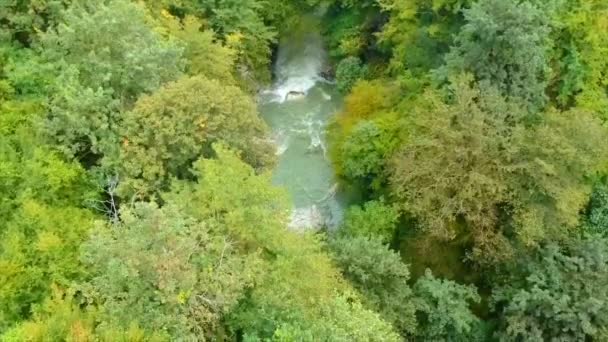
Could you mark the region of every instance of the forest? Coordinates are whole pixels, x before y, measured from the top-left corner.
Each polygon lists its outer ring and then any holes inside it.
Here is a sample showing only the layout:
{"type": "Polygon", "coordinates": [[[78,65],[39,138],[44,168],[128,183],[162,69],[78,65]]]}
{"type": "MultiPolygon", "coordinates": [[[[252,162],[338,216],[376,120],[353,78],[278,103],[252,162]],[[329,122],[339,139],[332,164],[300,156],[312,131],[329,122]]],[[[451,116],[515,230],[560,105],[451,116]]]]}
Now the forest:
{"type": "MultiPolygon", "coordinates": [[[[141,341],[273,341],[277,342],[356,341],[608,341],[608,0],[0,0],[0,341],[134,342],[141,341]],[[260,112],[260,96],[276,82],[281,44],[301,38],[293,32],[304,26],[318,30],[326,57],[316,79],[339,94],[321,95],[342,102],[321,133],[328,142],[317,155],[326,158],[337,184],[334,190],[347,196],[339,223],[310,229],[293,229],[293,195],[272,176],[284,161],[273,139],[274,129],[260,112]]],[[[309,96],[293,90],[287,96],[309,96]]],[[[313,165],[300,171],[315,173],[313,165]]]]}

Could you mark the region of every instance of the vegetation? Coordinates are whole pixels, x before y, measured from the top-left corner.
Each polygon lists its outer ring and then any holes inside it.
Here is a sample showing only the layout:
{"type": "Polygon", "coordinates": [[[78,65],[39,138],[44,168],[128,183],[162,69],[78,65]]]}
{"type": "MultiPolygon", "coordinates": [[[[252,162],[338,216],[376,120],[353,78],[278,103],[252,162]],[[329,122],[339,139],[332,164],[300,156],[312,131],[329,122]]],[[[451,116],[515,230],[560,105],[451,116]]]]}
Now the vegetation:
{"type": "Polygon", "coordinates": [[[608,341],[608,3],[604,0],[161,0],[58,0],[18,1],[0,0],[0,220],[0,341],[608,341]],[[317,16],[330,58],[322,76],[335,75],[335,86],[344,96],[344,105],[328,129],[329,155],[341,186],[362,194],[346,208],[340,226],[316,231],[290,229],[291,204],[287,192],[273,184],[271,174],[277,160],[269,128],[258,112],[255,95],[270,83],[278,42],[308,14],[317,16]]]}

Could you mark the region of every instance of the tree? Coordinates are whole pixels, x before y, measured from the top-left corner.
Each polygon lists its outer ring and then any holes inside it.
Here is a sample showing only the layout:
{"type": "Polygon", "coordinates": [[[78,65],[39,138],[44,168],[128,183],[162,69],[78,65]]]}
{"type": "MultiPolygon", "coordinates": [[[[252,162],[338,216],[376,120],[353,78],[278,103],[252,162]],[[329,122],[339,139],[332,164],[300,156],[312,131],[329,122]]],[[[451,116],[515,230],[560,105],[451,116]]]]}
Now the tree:
{"type": "Polygon", "coordinates": [[[165,331],[173,338],[191,339],[209,337],[221,330],[221,318],[233,307],[244,294],[245,289],[251,286],[256,272],[256,258],[252,255],[248,260],[239,257],[229,238],[211,234],[207,224],[193,219],[185,215],[172,203],[161,208],[149,203],[136,203],[132,209],[122,211],[121,216],[122,221],[116,226],[99,227],[83,248],[83,259],[93,271],[92,280],[81,287],[85,293],[89,292],[93,299],[102,303],[105,320],[116,326],[128,329],[126,325],[133,322],[149,331],[165,331]]]}
{"type": "Polygon", "coordinates": [[[65,0],[41,0],[34,1],[30,0],[18,1],[1,0],[0,5],[0,41],[17,41],[23,45],[28,46],[36,40],[36,32],[43,31],[56,22],[60,16],[59,13],[66,4],[65,0]]]}
{"type": "Polygon", "coordinates": [[[455,227],[459,217],[463,217],[475,232],[474,238],[489,238],[499,215],[499,205],[509,199],[506,161],[512,159],[511,138],[518,127],[510,127],[509,121],[521,121],[522,112],[493,93],[484,93],[468,85],[469,79],[461,79],[454,87],[454,104],[448,105],[434,95],[427,95],[430,103],[429,112],[424,111],[414,114],[415,127],[414,136],[395,157],[391,182],[395,193],[401,200],[405,210],[423,219],[425,225],[433,235],[449,240],[456,237],[455,227]]]}
{"type": "Polygon", "coordinates": [[[308,322],[298,322],[283,324],[274,332],[271,340],[276,342],[301,341],[311,342],[316,341],[355,341],[359,342],[370,341],[386,342],[391,341],[399,341],[402,339],[395,332],[390,325],[381,319],[375,312],[365,309],[358,300],[353,296],[341,295],[336,297],[334,301],[322,309],[324,314],[323,318],[311,324],[308,322]]]}
{"type": "Polygon", "coordinates": [[[20,320],[29,318],[33,305],[40,303],[51,293],[51,287],[54,283],[65,288],[73,282],[83,280],[88,272],[78,258],[80,245],[84,242],[93,226],[93,216],[89,211],[72,207],[54,207],[32,200],[23,200],[20,207],[1,231],[0,256],[0,328],[4,328],[20,320]]]}
{"type": "Polygon", "coordinates": [[[236,70],[236,51],[228,46],[222,45],[214,31],[205,28],[203,21],[192,15],[187,15],[182,19],[173,16],[164,9],[159,19],[167,30],[168,34],[180,40],[184,45],[184,56],[189,61],[186,69],[189,75],[202,75],[210,79],[216,79],[224,84],[230,84],[234,83],[233,74],[236,70]]]}
{"type": "Polygon", "coordinates": [[[137,193],[148,194],[155,191],[166,189],[170,177],[189,178],[191,163],[201,157],[208,157],[212,155],[211,144],[217,141],[221,141],[242,152],[243,159],[260,170],[273,164],[273,147],[267,140],[268,128],[257,114],[255,103],[237,87],[223,84],[216,80],[210,80],[201,75],[181,79],[173,83],[168,84],[152,95],[144,96],[138,100],[133,110],[125,113],[119,166],[121,171],[123,193],[137,193]]]}
{"type": "Polygon", "coordinates": [[[187,214],[202,221],[211,221],[214,227],[222,230],[217,233],[233,237],[240,247],[245,252],[267,249],[274,252],[292,246],[284,244],[282,239],[300,237],[284,230],[289,218],[289,208],[287,194],[281,189],[273,186],[269,171],[257,173],[253,167],[240,159],[238,153],[219,143],[212,145],[215,158],[203,158],[192,164],[192,172],[196,180],[195,182],[177,181],[173,183],[172,191],[162,195],[163,200],[180,204],[187,214]]]}
{"type": "Polygon", "coordinates": [[[592,111],[603,121],[608,120],[608,97],[606,90],[608,63],[602,56],[606,56],[608,43],[608,34],[606,28],[608,24],[608,7],[604,1],[598,0],[567,0],[560,9],[558,18],[563,27],[558,38],[561,45],[555,48],[564,50],[560,59],[562,71],[558,76],[560,99],[562,104],[571,105],[575,104],[582,108],[592,111]]]}
{"type": "Polygon", "coordinates": [[[72,282],[80,280],[88,274],[78,259],[80,245],[86,238],[93,224],[94,214],[84,207],[97,200],[97,192],[90,178],[78,163],[65,161],[57,151],[45,144],[37,137],[34,123],[41,118],[39,107],[13,99],[2,103],[0,111],[0,189],[3,195],[0,201],[0,218],[3,223],[0,229],[0,331],[20,320],[29,318],[34,305],[41,303],[50,293],[52,285],[67,286],[72,282]]]}
{"type": "Polygon", "coordinates": [[[338,89],[343,93],[349,93],[358,80],[365,78],[367,73],[367,66],[363,65],[361,60],[357,57],[348,57],[342,60],[341,60],[337,67],[336,72],[336,80],[338,89]]]}
{"type": "Polygon", "coordinates": [[[34,342],[55,341],[106,341],[139,342],[150,341],[155,342],[170,341],[165,332],[150,333],[143,330],[135,324],[131,324],[127,329],[112,326],[105,322],[100,325],[98,321],[101,317],[100,311],[92,305],[84,307],[78,303],[71,291],[67,292],[55,288],[52,297],[46,300],[41,306],[37,308],[31,320],[23,322],[0,335],[1,341],[12,342],[30,341],[34,342]]]}
{"type": "Polygon", "coordinates": [[[348,236],[374,238],[386,243],[390,243],[393,239],[397,223],[399,218],[399,214],[396,207],[385,203],[384,199],[366,202],[363,206],[354,205],[350,207],[346,213],[344,221],[340,233],[348,236]]]}
{"type": "Polygon", "coordinates": [[[491,87],[480,90],[469,85],[470,79],[462,78],[452,85],[451,104],[447,104],[435,95],[427,95],[427,104],[419,107],[413,118],[413,135],[394,159],[391,180],[394,193],[400,200],[403,209],[417,216],[432,235],[449,240],[466,237],[474,242],[473,256],[478,256],[477,261],[508,257],[512,251],[509,240],[514,239],[530,246],[549,237],[554,239],[566,236],[569,230],[578,227],[579,212],[586,202],[590,189],[583,176],[597,169],[606,158],[601,146],[606,137],[605,129],[588,113],[577,111],[559,112],[547,111],[539,124],[527,124],[529,117],[523,108],[505,100],[491,87]]]}
{"type": "Polygon", "coordinates": [[[608,185],[600,184],[595,187],[591,197],[585,223],[587,230],[599,235],[607,237],[608,233],[608,185]]]}
{"type": "Polygon", "coordinates": [[[506,282],[499,285],[493,296],[494,305],[501,318],[497,337],[506,341],[553,341],[576,340],[600,340],[604,338],[608,324],[608,290],[605,285],[608,281],[608,241],[604,238],[591,236],[581,240],[573,241],[564,246],[553,244],[540,248],[532,254],[519,259],[515,270],[506,282]]]}
{"type": "Polygon", "coordinates": [[[410,276],[408,266],[402,263],[399,254],[392,251],[376,239],[364,237],[341,237],[330,242],[330,247],[335,261],[341,269],[344,276],[362,295],[362,302],[366,307],[379,313],[383,318],[389,322],[404,336],[412,335],[416,330],[415,301],[408,283],[410,276]]]}
{"type": "Polygon", "coordinates": [[[366,12],[362,7],[360,1],[352,5],[346,4],[341,1],[335,1],[329,8],[325,16],[323,24],[325,41],[328,47],[328,52],[330,56],[338,60],[347,58],[350,56],[359,56],[367,46],[367,40],[371,36],[365,31],[368,31],[368,16],[366,12]]]}
{"type": "Polygon", "coordinates": [[[361,80],[355,84],[351,91],[345,98],[343,111],[338,118],[340,125],[347,131],[356,125],[359,121],[367,119],[373,119],[378,115],[389,111],[393,108],[396,101],[394,98],[402,95],[395,91],[395,87],[389,82],[374,80],[373,81],[361,80]]]}
{"type": "Polygon", "coordinates": [[[342,175],[348,179],[353,180],[366,180],[374,190],[380,190],[386,181],[385,172],[388,162],[393,154],[398,148],[400,142],[399,131],[399,124],[395,125],[391,119],[396,119],[392,116],[388,116],[374,121],[362,121],[356,125],[342,143],[340,151],[340,156],[342,164],[342,175]]]}
{"type": "Polygon", "coordinates": [[[200,0],[194,9],[202,18],[208,18],[213,29],[221,35],[238,50],[238,64],[242,67],[239,76],[247,82],[261,81],[266,82],[270,80],[268,69],[271,52],[270,46],[275,41],[276,33],[272,28],[265,25],[261,14],[263,7],[262,1],[257,0],[200,0]]]}
{"type": "MultiPolygon", "coordinates": [[[[12,123],[0,129],[3,135],[0,139],[0,190],[3,195],[0,201],[0,215],[6,222],[16,212],[23,202],[31,200],[58,207],[81,207],[87,202],[96,199],[96,190],[92,180],[81,166],[76,163],[66,161],[52,146],[46,145],[36,136],[33,121],[41,119],[40,115],[17,110],[13,113],[24,122],[12,123]]],[[[7,111],[1,111],[0,115],[4,120],[14,114],[7,111]]]]}
{"type": "Polygon", "coordinates": [[[404,1],[396,0],[377,0],[384,13],[388,14],[388,22],[382,27],[382,31],[378,33],[381,46],[389,49],[392,54],[388,68],[395,74],[400,74],[406,71],[412,73],[417,78],[423,77],[431,70],[440,66],[443,62],[442,57],[448,50],[452,40],[452,36],[457,33],[463,23],[462,10],[469,7],[473,0],[435,0],[431,1],[425,0],[404,1]]]}
{"type": "Polygon", "coordinates": [[[365,186],[369,186],[374,190],[379,190],[386,182],[386,168],[391,156],[403,141],[404,121],[398,114],[394,112],[395,102],[401,95],[392,82],[373,80],[375,81],[358,81],[346,99],[343,110],[336,118],[336,123],[331,129],[330,140],[331,156],[337,173],[349,181],[363,181],[365,186]]]}
{"type": "Polygon", "coordinates": [[[58,207],[81,206],[86,202],[96,198],[95,189],[92,182],[80,165],[68,162],[61,158],[61,155],[48,146],[34,144],[41,142],[31,137],[23,136],[11,139],[6,137],[0,138],[0,158],[3,162],[0,172],[0,189],[4,197],[0,200],[0,215],[5,218],[9,218],[22,203],[29,199],[34,199],[43,203],[54,205],[58,207]]]}
{"type": "Polygon", "coordinates": [[[189,215],[213,228],[213,233],[230,238],[235,248],[243,260],[260,259],[261,267],[253,286],[239,303],[225,318],[227,328],[231,333],[254,339],[270,339],[282,326],[285,333],[309,331],[314,340],[363,336],[369,336],[370,330],[363,326],[351,326],[349,320],[355,321],[352,315],[370,320],[370,324],[385,336],[394,336],[388,325],[367,310],[357,309],[356,298],[347,306],[335,297],[348,296],[348,287],[342,281],[319,236],[308,233],[299,234],[285,229],[289,221],[289,208],[286,194],[271,185],[270,173],[256,174],[253,168],[240,160],[236,154],[217,144],[215,148],[217,158],[201,160],[194,164],[194,173],[197,178],[197,183],[178,182],[173,192],[162,197],[167,201],[180,204],[189,215]]]}
{"type": "Polygon", "coordinates": [[[471,311],[469,303],[479,303],[480,299],[474,286],[464,286],[448,280],[436,279],[428,269],[425,276],[418,279],[413,289],[416,300],[416,308],[419,325],[416,335],[422,340],[427,341],[473,341],[481,338],[480,321],[471,311]]]}
{"type": "Polygon", "coordinates": [[[545,90],[548,80],[548,50],[551,16],[546,6],[541,6],[533,1],[499,0],[481,0],[473,3],[470,9],[463,10],[466,22],[455,39],[455,44],[445,58],[446,67],[438,72],[444,74],[467,72],[473,73],[478,81],[486,80],[501,91],[503,95],[522,99],[536,109],[542,108],[546,101],[545,90]]]}
{"type": "Polygon", "coordinates": [[[70,154],[113,154],[118,146],[117,132],[121,124],[123,110],[128,109],[140,94],[152,92],[166,82],[177,78],[183,70],[182,49],[172,41],[166,41],[146,24],[149,19],[141,6],[126,0],[112,0],[107,2],[89,1],[74,3],[61,13],[61,24],[41,35],[41,52],[49,63],[53,66],[57,76],[51,88],[50,113],[47,124],[48,133],[70,154]]]}

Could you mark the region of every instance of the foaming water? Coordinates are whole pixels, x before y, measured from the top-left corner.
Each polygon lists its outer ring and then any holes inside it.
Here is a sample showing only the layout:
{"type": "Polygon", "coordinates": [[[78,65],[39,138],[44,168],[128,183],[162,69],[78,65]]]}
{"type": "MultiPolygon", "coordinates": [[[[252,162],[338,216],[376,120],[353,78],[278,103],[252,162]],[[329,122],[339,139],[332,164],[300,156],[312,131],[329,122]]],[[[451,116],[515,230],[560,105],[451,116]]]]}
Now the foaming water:
{"type": "Polygon", "coordinates": [[[294,206],[290,227],[295,230],[316,229],[327,226],[332,227],[338,224],[342,217],[342,206],[337,185],[332,167],[327,157],[327,148],[326,129],[331,118],[340,108],[342,100],[333,83],[325,81],[321,75],[326,63],[326,55],[320,34],[314,31],[299,31],[282,40],[279,48],[275,68],[276,81],[270,88],[260,94],[260,112],[273,130],[274,141],[277,147],[278,164],[273,175],[274,183],[285,187],[290,193],[294,206]]]}
{"type": "Polygon", "coordinates": [[[265,92],[266,95],[271,95],[270,101],[282,103],[290,99],[290,94],[295,94],[306,96],[311,89],[318,83],[324,80],[321,75],[326,59],[326,53],[322,44],[322,38],[318,32],[304,32],[282,39],[278,52],[275,68],[276,81],[273,87],[265,92]]]}

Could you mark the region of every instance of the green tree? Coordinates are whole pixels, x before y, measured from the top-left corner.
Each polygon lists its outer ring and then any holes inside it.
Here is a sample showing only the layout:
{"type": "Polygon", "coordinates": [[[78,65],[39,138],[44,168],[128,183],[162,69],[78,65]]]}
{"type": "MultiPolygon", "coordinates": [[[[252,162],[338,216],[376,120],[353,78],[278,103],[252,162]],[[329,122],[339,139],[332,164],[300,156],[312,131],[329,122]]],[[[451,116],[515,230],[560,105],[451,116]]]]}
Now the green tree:
{"type": "Polygon", "coordinates": [[[371,121],[362,121],[358,123],[344,140],[341,145],[340,152],[342,175],[348,179],[353,180],[364,180],[369,183],[372,189],[379,190],[386,182],[385,170],[393,154],[398,148],[401,141],[399,131],[400,127],[398,119],[391,115],[385,117],[371,121]],[[394,120],[398,120],[396,125],[394,120]]]}
{"type": "Polygon", "coordinates": [[[560,61],[561,69],[558,78],[560,100],[563,104],[570,105],[575,104],[581,107],[594,112],[603,120],[608,120],[608,96],[606,92],[608,62],[604,57],[608,51],[608,7],[604,0],[568,0],[563,3],[557,20],[562,26],[557,39],[560,45],[555,48],[562,51],[560,61]]]}
{"type": "Polygon", "coordinates": [[[343,93],[349,93],[358,80],[366,78],[367,72],[367,66],[363,65],[362,61],[357,57],[347,57],[339,62],[336,71],[336,80],[338,89],[343,93]]]}
{"type": "Polygon", "coordinates": [[[517,97],[529,103],[535,108],[542,108],[546,100],[545,89],[547,85],[549,64],[548,59],[550,24],[551,15],[545,5],[542,7],[533,1],[499,0],[481,0],[473,3],[470,9],[463,10],[466,22],[455,39],[455,44],[445,58],[447,66],[438,73],[453,73],[470,72],[474,74],[477,80],[486,80],[499,89],[503,95],[517,97]]]}
{"type": "Polygon", "coordinates": [[[449,240],[459,237],[474,241],[473,253],[479,261],[507,257],[511,252],[510,239],[514,238],[530,246],[544,239],[565,237],[569,229],[578,227],[579,212],[586,203],[590,188],[583,176],[598,168],[606,158],[601,145],[606,139],[605,129],[588,113],[575,110],[561,113],[550,111],[545,113],[541,123],[528,125],[526,110],[505,100],[490,87],[480,90],[469,85],[470,79],[462,78],[452,85],[451,104],[447,104],[435,95],[427,95],[427,104],[418,108],[413,117],[412,136],[395,158],[391,176],[393,190],[405,210],[417,216],[432,235],[449,240]],[[512,218],[511,224],[504,224],[505,213],[512,218]]]}
{"type": "Polygon", "coordinates": [[[167,201],[180,204],[189,215],[206,223],[216,234],[230,238],[234,246],[244,260],[260,257],[262,268],[255,280],[255,285],[225,319],[229,331],[256,339],[270,338],[283,326],[290,326],[289,331],[312,331],[315,340],[331,340],[334,335],[346,340],[348,336],[369,336],[370,331],[364,326],[352,327],[350,321],[357,322],[352,315],[370,320],[370,325],[392,336],[389,326],[367,310],[359,310],[353,313],[348,308],[358,306],[336,303],[336,296],[347,295],[348,287],[342,282],[339,274],[318,236],[308,233],[300,234],[286,230],[290,212],[286,195],[282,190],[272,187],[269,173],[256,174],[253,168],[240,160],[237,155],[219,144],[215,148],[217,158],[202,160],[194,164],[194,173],[197,178],[197,183],[178,182],[172,193],[162,196],[167,201]],[[324,335],[327,330],[340,329],[332,335],[324,335]]]}
{"type": "Polygon", "coordinates": [[[258,115],[255,104],[251,98],[235,86],[222,84],[216,80],[210,80],[201,75],[181,79],[173,83],[169,83],[154,94],[140,98],[135,105],[133,110],[125,113],[120,159],[122,188],[124,193],[141,193],[146,194],[166,188],[170,176],[184,178],[190,177],[189,169],[192,162],[203,156],[208,157],[212,156],[211,144],[220,140],[242,152],[243,159],[257,168],[263,168],[273,164],[273,147],[267,140],[268,128],[258,115]]]}
{"type": "Polygon", "coordinates": [[[166,29],[168,34],[180,40],[184,45],[184,56],[188,61],[186,69],[189,75],[196,75],[200,74],[210,79],[216,79],[222,83],[234,83],[233,74],[236,70],[236,51],[228,46],[222,45],[214,31],[205,28],[203,21],[191,15],[187,15],[182,19],[173,16],[166,11],[163,11],[159,19],[166,29]]]}
{"type": "Polygon", "coordinates": [[[65,161],[55,147],[45,144],[39,133],[39,124],[43,119],[44,109],[37,96],[18,97],[15,93],[22,89],[13,89],[7,81],[6,92],[0,101],[0,190],[3,195],[0,199],[0,216],[7,221],[24,200],[32,199],[60,207],[79,206],[95,197],[95,191],[89,178],[82,167],[76,163],[65,161]]]}
{"type": "Polygon", "coordinates": [[[128,0],[112,0],[107,2],[87,1],[74,3],[61,13],[61,24],[41,35],[41,51],[47,61],[55,68],[57,76],[51,89],[50,114],[47,124],[48,132],[70,154],[86,154],[90,151],[96,154],[112,154],[118,145],[117,133],[122,119],[121,112],[132,104],[140,94],[152,92],[165,82],[176,79],[183,70],[182,49],[173,42],[165,40],[148,25],[149,18],[142,7],[128,0]]]}
{"type": "Polygon", "coordinates": [[[347,210],[343,224],[339,233],[350,236],[357,236],[378,239],[384,243],[390,243],[393,239],[399,218],[399,214],[396,207],[385,203],[384,199],[366,202],[363,206],[354,205],[347,210]]]}
{"type": "Polygon", "coordinates": [[[383,12],[388,15],[388,22],[383,26],[379,36],[381,45],[385,46],[392,54],[389,65],[389,70],[396,74],[407,71],[413,74],[417,78],[423,77],[431,70],[440,66],[443,61],[442,57],[448,51],[454,34],[458,32],[463,23],[462,10],[468,7],[474,0],[415,0],[411,1],[389,0],[377,0],[383,12]]]}
{"type": "Polygon", "coordinates": [[[324,18],[322,27],[330,56],[336,59],[342,59],[352,56],[359,56],[367,52],[372,51],[377,52],[375,48],[377,38],[375,34],[378,27],[377,23],[381,20],[381,14],[378,2],[374,0],[353,1],[349,0],[335,0],[329,2],[324,18]]]}
{"type": "Polygon", "coordinates": [[[0,190],[3,195],[0,201],[0,215],[6,222],[24,201],[32,199],[47,204],[59,207],[82,206],[85,202],[95,199],[96,191],[90,178],[82,167],[76,163],[67,161],[52,147],[44,144],[35,134],[36,129],[31,121],[40,120],[41,116],[37,114],[26,113],[31,109],[21,108],[12,113],[0,109],[0,123],[5,119],[11,122],[10,116],[14,114],[18,121],[10,123],[0,129],[3,135],[0,139],[0,190]]]}
{"type": "Polygon", "coordinates": [[[381,319],[378,314],[372,311],[365,309],[361,304],[354,296],[341,295],[336,297],[333,302],[321,309],[323,313],[323,318],[311,324],[310,322],[298,322],[282,324],[274,333],[271,340],[278,342],[301,341],[305,342],[322,341],[341,341],[345,342],[350,341],[365,342],[369,341],[378,342],[399,341],[402,339],[395,332],[389,324],[381,319]]]}
{"type": "Polygon", "coordinates": [[[481,300],[474,286],[468,286],[460,285],[452,281],[436,279],[428,269],[425,276],[418,279],[413,289],[416,300],[416,309],[419,325],[416,334],[419,339],[425,341],[472,341],[480,338],[480,320],[471,312],[470,303],[477,303],[481,300]]]}
{"type": "Polygon", "coordinates": [[[246,259],[239,258],[229,238],[210,234],[208,225],[184,215],[174,204],[168,204],[161,208],[149,203],[136,203],[133,208],[121,211],[121,221],[118,225],[98,227],[83,249],[83,260],[93,271],[93,278],[89,283],[82,286],[84,293],[90,292],[94,299],[103,303],[105,319],[116,327],[134,322],[150,331],[166,331],[175,339],[190,339],[210,337],[220,329],[222,316],[235,306],[247,287],[251,286],[256,270],[256,259],[253,255],[246,259]]]}
{"type": "Polygon", "coordinates": [[[276,36],[275,30],[265,24],[262,16],[263,8],[263,1],[255,0],[200,0],[195,6],[194,10],[204,18],[208,18],[213,29],[221,35],[238,51],[238,60],[241,67],[239,77],[251,83],[258,81],[265,82],[270,81],[269,67],[271,51],[271,44],[275,42],[276,36]]]}
{"type": "Polygon", "coordinates": [[[344,276],[362,295],[363,304],[370,309],[380,313],[383,318],[389,322],[404,336],[412,335],[416,330],[415,303],[411,289],[408,284],[410,273],[407,265],[403,264],[399,255],[389,249],[378,240],[365,237],[341,237],[330,242],[330,247],[335,261],[341,269],[344,276]]]}
{"type": "Polygon", "coordinates": [[[93,225],[93,216],[89,211],[72,207],[54,207],[32,200],[23,200],[22,204],[1,232],[0,255],[0,328],[4,328],[22,319],[27,319],[31,313],[32,305],[42,302],[51,292],[51,285],[56,284],[65,288],[75,281],[85,279],[88,272],[78,258],[80,244],[85,241],[93,225]]]}
{"type": "Polygon", "coordinates": [[[99,323],[101,316],[99,310],[93,306],[84,307],[74,299],[73,291],[65,292],[54,288],[53,296],[45,301],[41,306],[36,309],[32,319],[21,323],[0,335],[1,340],[7,342],[14,342],[29,341],[34,342],[57,341],[68,341],[139,342],[150,341],[155,342],[170,341],[165,332],[149,333],[143,330],[135,324],[131,324],[127,329],[111,326],[106,322],[99,323]]]}
{"type": "Polygon", "coordinates": [[[608,290],[605,285],[608,281],[608,242],[605,238],[591,237],[569,243],[563,247],[553,244],[541,248],[530,256],[520,258],[515,270],[509,280],[500,285],[493,295],[493,299],[496,311],[500,314],[500,328],[497,334],[500,339],[506,341],[531,341],[604,340],[608,324],[608,290]]]}
{"type": "Polygon", "coordinates": [[[90,178],[77,163],[66,162],[57,151],[45,144],[36,136],[34,122],[41,119],[38,105],[11,99],[0,104],[0,173],[0,218],[4,222],[0,229],[0,330],[22,319],[27,319],[31,313],[32,306],[39,303],[50,294],[52,284],[68,286],[71,282],[81,280],[87,273],[78,259],[79,248],[92,226],[94,215],[85,206],[97,200],[96,190],[90,178]]]}
{"type": "Polygon", "coordinates": [[[588,230],[596,234],[607,236],[608,234],[608,185],[600,184],[595,187],[590,200],[585,224],[588,230]]]}
{"type": "Polygon", "coordinates": [[[379,190],[386,182],[386,167],[391,156],[403,141],[404,120],[393,110],[401,94],[393,82],[382,80],[374,80],[372,81],[359,81],[345,99],[342,111],[335,119],[335,124],[331,126],[330,136],[330,153],[337,174],[349,181],[362,181],[364,186],[379,190]]]}
{"type": "Polygon", "coordinates": [[[13,40],[18,42],[27,47],[35,41],[37,32],[46,30],[48,26],[54,24],[60,17],[60,12],[66,4],[66,0],[24,0],[20,1],[4,0],[0,0],[0,41],[8,41],[13,40]]]}

